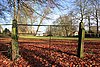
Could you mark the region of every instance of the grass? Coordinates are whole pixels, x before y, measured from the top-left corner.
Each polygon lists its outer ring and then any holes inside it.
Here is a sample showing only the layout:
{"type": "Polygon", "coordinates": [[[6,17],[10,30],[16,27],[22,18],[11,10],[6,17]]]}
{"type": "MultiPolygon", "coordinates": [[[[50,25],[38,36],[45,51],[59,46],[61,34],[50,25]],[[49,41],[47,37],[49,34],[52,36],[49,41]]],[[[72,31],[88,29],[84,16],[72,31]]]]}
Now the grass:
{"type": "Polygon", "coordinates": [[[85,38],[85,40],[100,40],[100,38],[85,38]]]}
{"type": "Polygon", "coordinates": [[[54,39],[78,39],[76,38],[64,37],[53,36],[49,37],[51,36],[39,36],[27,35],[21,35],[18,37],[23,38],[28,38],[32,39],[30,38],[34,39],[32,38],[39,39],[51,39],[49,38],[54,39]]]}
{"type": "Polygon", "coordinates": [[[50,37],[46,37],[38,36],[31,36],[33,35],[23,36],[22,35],[18,37],[23,38],[27,38],[34,39],[32,38],[39,39],[48,39],[50,37]]]}
{"type": "MultiPolygon", "coordinates": [[[[27,35],[20,35],[19,38],[24,38],[37,39],[65,39],[74,40],[78,40],[78,37],[58,37],[56,36],[54,37],[50,36],[52,37],[48,36],[39,36],[27,35]]],[[[100,40],[100,38],[85,38],[85,40],[100,40]]]]}

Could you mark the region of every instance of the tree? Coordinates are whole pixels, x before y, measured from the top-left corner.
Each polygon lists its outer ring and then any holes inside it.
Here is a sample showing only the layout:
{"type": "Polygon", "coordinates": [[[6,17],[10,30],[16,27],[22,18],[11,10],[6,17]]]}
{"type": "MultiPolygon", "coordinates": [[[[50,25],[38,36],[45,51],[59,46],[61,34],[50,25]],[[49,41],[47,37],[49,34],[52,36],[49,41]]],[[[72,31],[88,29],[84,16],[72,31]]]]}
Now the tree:
{"type": "MultiPolygon", "coordinates": [[[[49,7],[46,7],[43,12],[43,17],[41,17],[39,25],[41,25],[41,24],[47,15],[51,13],[51,11],[49,7]]],[[[36,32],[36,36],[39,29],[40,26],[38,26],[36,32]]]]}
{"type": "Polygon", "coordinates": [[[62,7],[61,4],[58,3],[62,1],[54,0],[56,1],[52,0],[15,0],[17,1],[11,0],[1,0],[0,3],[1,8],[0,9],[0,17],[3,18],[4,18],[6,14],[3,12],[5,12],[12,16],[13,19],[13,11],[12,11],[14,6],[14,2],[16,2],[16,6],[15,4],[16,9],[18,9],[18,15],[19,13],[22,14],[21,17],[22,15],[25,16],[29,17],[28,20],[30,17],[31,20],[35,18],[33,18],[33,12],[35,16],[36,14],[40,16],[41,17],[42,16],[43,18],[43,14],[40,14],[42,13],[37,11],[41,11],[46,7],[50,7],[50,9],[53,9],[55,7],[60,8],[58,7],[62,7]]]}
{"type": "Polygon", "coordinates": [[[97,34],[98,34],[98,31],[99,29],[98,29],[98,26],[99,26],[99,16],[100,16],[100,10],[99,9],[100,9],[100,3],[99,0],[75,0],[75,1],[73,1],[74,7],[70,11],[72,11],[74,13],[74,16],[76,16],[76,20],[78,20],[78,22],[84,22],[85,25],[88,26],[89,29],[89,32],[91,32],[91,27],[92,25],[95,24],[95,22],[92,22],[92,21],[96,21],[96,25],[97,25],[97,34]],[[80,21],[79,21],[80,20],[80,21]],[[85,22],[84,22],[85,21],[85,22]],[[87,23],[88,22],[88,23],[87,23]]]}
{"type": "Polygon", "coordinates": [[[79,14],[80,22],[83,22],[84,17],[85,13],[86,9],[87,11],[87,6],[88,0],[75,0],[74,2],[75,6],[74,10],[76,11],[78,17],[79,14]]]}
{"type": "Polygon", "coordinates": [[[91,6],[93,7],[92,11],[93,9],[93,15],[95,19],[97,24],[96,23],[97,27],[97,37],[99,37],[99,21],[100,17],[99,19],[100,13],[100,1],[98,0],[91,0],[90,3],[91,1],[91,6]]]}
{"type": "Polygon", "coordinates": [[[10,33],[9,29],[5,28],[3,31],[3,35],[6,36],[10,36],[11,35],[11,31],[10,33]]]}
{"type": "MultiPolygon", "coordinates": [[[[70,17],[66,15],[62,16],[60,16],[54,23],[55,25],[59,25],[57,26],[52,26],[51,28],[51,32],[53,36],[72,36],[72,34],[75,30],[76,32],[76,27],[73,23],[71,17],[70,17]]],[[[49,27],[47,30],[47,33],[49,33],[49,27]]]]}
{"type": "MultiPolygon", "coordinates": [[[[14,1],[16,5],[15,4],[15,9],[17,9],[14,13],[17,12],[16,16],[17,20],[18,23],[20,24],[24,24],[28,23],[26,24],[30,23],[32,24],[35,22],[33,21],[39,20],[36,18],[42,18],[40,19],[45,18],[47,19],[49,17],[43,17],[46,15],[43,14],[43,10],[47,8],[45,7],[51,8],[49,9],[54,9],[55,7],[59,9],[62,8],[61,1],[59,0],[15,0],[17,1],[13,0],[9,0],[5,1],[7,0],[4,1],[2,0],[2,1],[0,1],[1,6],[2,5],[1,11],[2,11],[1,15],[2,14],[6,14],[4,15],[1,16],[5,17],[6,15],[7,14],[3,13],[4,12],[8,13],[7,12],[9,13],[9,16],[10,14],[13,19],[13,12],[14,8],[13,10],[14,5],[14,1]],[[20,20],[22,18],[25,17],[26,21],[26,22],[22,22],[24,21],[20,20]],[[7,6],[4,6],[3,3],[1,3],[3,1],[5,3],[6,3],[7,6]],[[27,22],[29,19],[30,19],[30,22],[27,22]],[[10,7],[7,7],[8,6],[10,7]]],[[[23,29],[21,28],[25,28],[20,26],[18,27],[21,29],[17,29],[21,32],[23,29]]],[[[40,20],[40,25],[42,23],[40,20]]],[[[28,26],[27,28],[29,28],[28,26]]],[[[38,29],[37,30],[38,32],[38,29]]]]}

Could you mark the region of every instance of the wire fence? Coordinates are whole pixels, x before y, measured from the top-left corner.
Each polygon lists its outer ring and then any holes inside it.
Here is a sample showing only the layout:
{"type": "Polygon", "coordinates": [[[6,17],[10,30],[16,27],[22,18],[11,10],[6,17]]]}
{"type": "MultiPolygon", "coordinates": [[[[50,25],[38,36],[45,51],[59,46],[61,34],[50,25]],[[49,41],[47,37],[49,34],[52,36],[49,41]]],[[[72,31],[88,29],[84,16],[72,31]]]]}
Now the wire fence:
{"type": "MultiPolygon", "coordinates": [[[[27,34],[28,35],[41,36],[51,36],[49,35],[54,36],[60,36],[58,37],[63,36],[77,36],[78,34],[78,29],[77,31],[78,27],[79,26],[76,26],[77,28],[67,25],[38,25],[24,24],[17,24],[18,28],[18,35],[23,35],[27,34]]],[[[96,26],[91,26],[91,30],[90,28],[91,31],[90,32],[86,31],[86,37],[97,37],[97,28],[96,26]]],[[[12,29],[11,30],[12,26],[12,24],[0,24],[2,26],[5,28],[7,27],[10,28],[10,33],[12,29]]],[[[99,38],[100,36],[100,25],[98,28],[99,29],[98,34],[99,38]]],[[[3,29],[1,29],[0,30],[2,30],[1,33],[2,31],[3,33],[3,29]]],[[[88,27],[86,26],[85,26],[86,28],[88,27]]]]}
{"type": "MultiPolygon", "coordinates": [[[[69,55],[77,55],[78,41],[78,33],[77,31],[75,32],[72,31],[70,27],[66,28],[69,25],[38,25],[22,24],[18,24],[18,37],[19,35],[18,41],[20,50],[20,52],[22,47],[26,49],[33,49],[40,52],[43,51],[47,51],[48,53],[48,50],[51,54],[53,52],[60,53],[65,53],[69,55]],[[37,31],[38,26],[40,26],[40,27],[37,31]],[[36,31],[35,29],[36,26],[36,31]],[[42,51],[39,51],[40,50],[42,51]]],[[[11,35],[8,37],[4,37],[7,35],[5,34],[9,34],[9,32],[7,33],[7,32],[3,34],[0,34],[0,52],[3,52],[4,54],[9,53],[8,50],[9,52],[9,47],[11,47],[11,35]],[[5,36],[2,36],[3,35],[5,36]]],[[[99,49],[98,48],[94,48],[92,47],[99,46],[98,43],[97,43],[93,41],[89,40],[89,41],[86,40],[84,44],[85,44],[84,47],[85,45],[84,49],[85,53],[96,54],[100,53],[98,52],[95,51],[99,49]],[[95,44],[97,45],[94,45],[95,44]]],[[[2,24],[2,25],[6,26],[10,26],[13,24],[2,24]]]]}

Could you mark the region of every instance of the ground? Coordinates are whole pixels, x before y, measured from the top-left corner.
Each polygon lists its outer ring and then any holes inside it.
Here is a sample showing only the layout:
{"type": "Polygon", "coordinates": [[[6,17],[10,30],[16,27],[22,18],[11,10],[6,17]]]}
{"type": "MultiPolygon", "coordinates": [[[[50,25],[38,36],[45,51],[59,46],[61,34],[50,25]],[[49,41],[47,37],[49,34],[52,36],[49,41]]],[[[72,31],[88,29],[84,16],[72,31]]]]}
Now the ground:
{"type": "Polygon", "coordinates": [[[25,39],[19,38],[19,48],[21,57],[15,61],[12,61],[8,58],[12,57],[8,54],[7,50],[10,50],[8,49],[11,45],[11,39],[9,38],[0,38],[0,67],[12,67],[10,66],[15,67],[70,67],[68,66],[73,67],[99,67],[100,65],[100,40],[85,40],[84,51],[84,58],[81,59],[77,57],[77,44],[78,44],[77,40],[71,39],[73,40],[65,39],[51,39],[53,40],[47,39],[25,39]]]}

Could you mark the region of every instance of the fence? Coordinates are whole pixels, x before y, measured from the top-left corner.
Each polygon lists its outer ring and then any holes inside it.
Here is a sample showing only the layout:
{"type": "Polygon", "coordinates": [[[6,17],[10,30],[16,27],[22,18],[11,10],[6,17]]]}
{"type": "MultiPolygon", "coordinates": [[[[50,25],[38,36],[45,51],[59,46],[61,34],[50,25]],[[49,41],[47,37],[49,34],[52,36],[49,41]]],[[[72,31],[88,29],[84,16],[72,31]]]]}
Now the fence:
{"type": "MultiPolygon", "coordinates": [[[[79,32],[75,30],[72,30],[72,27],[68,27],[68,25],[38,25],[24,24],[18,24],[18,34],[28,34],[36,36],[37,33],[37,36],[48,36],[50,34],[54,34],[51,36],[66,36],[64,37],[69,36],[75,36],[75,33],[79,32]],[[39,30],[35,30],[39,27],[40,27],[39,30]]],[[[93,25],[91,28],[91,32],[86,31],[85,35],[86,33],[86,37],[97,37],[96,34],[97,36],[96,27],[95,28],[95,32],[93,28],[92,30],[93,25]]],[[[10,26],[10,32],[12,30],[11,27],[12,29],[12,24],[0,24],[1,25],[6,27],[7,25],[9,29],[10,26]]],[[[100,36],[100,32],[98,32],[99,38],[100,36]]],[[[100,25],[99,27],[98,30],[100,27],[100,25]]],[[[77,33],[76,35],[78,35],[77,33]]],[[[77,25],[77,27],[78,27],[78,26],[77,25]]],[[[86,26],[86,28],[87,28],[87,27],[86,26]]],[[[75,29],[75,28],[74,27],[74,29],[75,29]]]]}
{"type": "MultiPolygon", "coordinates": [[[[69,37],[68,39],[68,36],[74,36],[73,32],[72,30],[68,30],[71,28],[67,28],[65,27],[69,25],[37,25],[23,24],[18,24],[18,33],[19,31],[18,36],[19,36],[18,40],[20,49],[19,48],[20,53],[20,55],[23,50],[28,50],[30,52],[29,50],[34,50],[39,53],[39,52],[44,51],[43,53],[45,53],[45,51],[52,53],[52,52],[63,53],[70,55],[77,55],[78,39],[79,38],[75,38],[69,37]],[[38,26],[40,26],[41,30],[35,30],[35,27],[38,28],[38,26]],[[46,32],[46,33],[44,32],[45,30],[46,32]]],[[[8,49],[9,47],[7,46],[7,42],[8,44],[7,38],[3,38],[3,37],[0,39],[2,46],[4,45],[4,46],[3,48],[8,49]],[[5,44],[3,44],[2,43],[4,42],[6,42],[7,41],[6,45],[6,47],[8,48],[5,48],[5,46],[5,44]]],[[[87,53],[92,52],[92,49],[87,50],[87,47],[85,47],[85,51],[87,53]]],[[[4,25],[13,25],[11,24],[1,24],[4,25]]],[[[8,38],[9,42],[11,41],[11,38],[8,38]]],[[[85,46],[86,46],[87,42],[85,42],[85,46]]],[[[10,42],[9,45],[11,44],[10,42]]],[[[90,45],[91,47],[91,44],[90,45]]]]}

